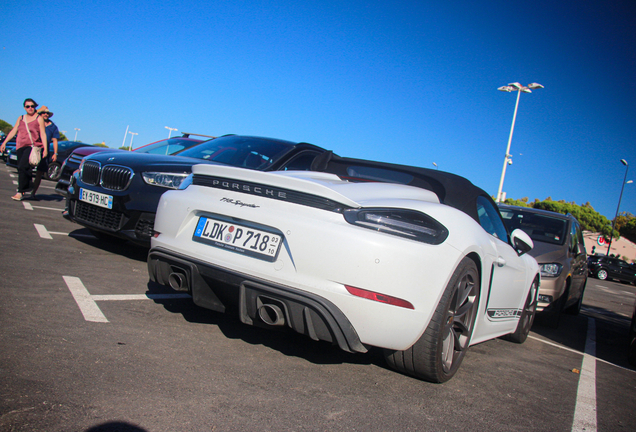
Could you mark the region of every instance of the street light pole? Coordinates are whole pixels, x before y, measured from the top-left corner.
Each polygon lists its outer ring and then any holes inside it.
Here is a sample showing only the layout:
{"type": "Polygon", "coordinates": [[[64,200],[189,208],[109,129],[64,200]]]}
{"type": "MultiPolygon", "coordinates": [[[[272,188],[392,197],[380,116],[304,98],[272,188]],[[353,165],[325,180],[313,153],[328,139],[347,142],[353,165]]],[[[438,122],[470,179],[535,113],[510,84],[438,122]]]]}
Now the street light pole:
{"type": "Polygon", "coordinates": [[[177,131],[179,129],[175,128],[171,128],[167,126],[164,127],[169,130],[169,137],[167,138],[170,138],[173,131],[177,131]]]}
{"type": "Polygon", "coordinates": [[[121,149],[125,149],[125,141],[127,137],[129,128],[129,124],[126,129],[126,130],[122,144],[122,145],[121,149]]]}
{"type": "Polygon", "coordinates": [[[77,137],[78,131],[82,130],[78,128],[74,128],[75,132],[76,130],[74,141],[77,141],[77,137]]]}
{"type": "Polygon", "coordinates": [[[135,135],[138,135],[138,133],[130,132],[130,131],[127,133],[131,134],[131,138],[129,150],[132,151],[133,140],[135,135]]]}
{"type": "Polygon", "coordinates": [[[531,89],[545,88],[542,84],[534,83],[524,86],[518,83],[511,83],[506,86],[499,87],[498,90],[507,92],[516,91],[518,92],[516,100],[515,108],[506,151],[504,161],[503,167],[496,200],[499,203],[501,199],[504,179],[507,166],[512,163],[511,158],[510,149],[516,118],[519,102],[521,92],[528,93],[532,93],[531,89]]]}
{"type": "Polygon", "coordinates": [[[626,166],[626,169],[623,184],[622,182],[621,192],[619,198],[618,204],[615,217],[612,224],[612,230],[610,234],[610,239],[608,244],[607,255],[608,257],[610,254],[610,249],[612,241],[614,228],[615,228],[616,220],[618,216],[619,211],[623,193],[624,187],[627,182],[626,180],[629,166],[626,160],[621,158],[620,162],[626,166]]]}

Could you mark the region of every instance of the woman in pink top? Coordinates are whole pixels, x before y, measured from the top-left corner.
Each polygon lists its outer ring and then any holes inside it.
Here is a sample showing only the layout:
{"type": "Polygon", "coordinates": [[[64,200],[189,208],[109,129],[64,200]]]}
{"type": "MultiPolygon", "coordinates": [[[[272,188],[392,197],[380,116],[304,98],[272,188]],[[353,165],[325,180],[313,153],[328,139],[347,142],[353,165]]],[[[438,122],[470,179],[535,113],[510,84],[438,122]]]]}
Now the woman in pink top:
{"type": "Polygon", "coordinates": [[[29,158],[32,146],[36,146],[42,148],[42,158],[48,157],[48,149],[44,119],[37,114],[36,109],[38,105],[33,99],[28,98],[24,101],[23,105],[26,111],[26,115],[21,116],[0,147],[0,152],[4,151],[7,142],[17,134],[16,147],[16,151],[18,159],[18,186],[17,193],[10,198],[20,201],[24,198],[25,192],[29,190],[31,181],[31,174],[32,168],[29,163],[29,158]]]}

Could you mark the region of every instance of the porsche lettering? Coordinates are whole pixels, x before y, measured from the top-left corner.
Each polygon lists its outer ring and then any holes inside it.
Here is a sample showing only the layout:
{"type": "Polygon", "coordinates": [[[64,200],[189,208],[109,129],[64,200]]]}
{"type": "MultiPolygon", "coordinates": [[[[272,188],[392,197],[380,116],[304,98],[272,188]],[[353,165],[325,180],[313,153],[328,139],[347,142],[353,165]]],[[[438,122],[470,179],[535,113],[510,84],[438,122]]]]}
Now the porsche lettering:
{"type": "Polygon", "coordinates": [[[287,199],[287,194],[283,191],[279,191],[272,189],[260,186],[255,186],[234,182],[217,180],[213,180],[212,185],[215,187],[220,187],[225,189],[234,190],[241,192],[265,196],[282,199],[287,199]]]}

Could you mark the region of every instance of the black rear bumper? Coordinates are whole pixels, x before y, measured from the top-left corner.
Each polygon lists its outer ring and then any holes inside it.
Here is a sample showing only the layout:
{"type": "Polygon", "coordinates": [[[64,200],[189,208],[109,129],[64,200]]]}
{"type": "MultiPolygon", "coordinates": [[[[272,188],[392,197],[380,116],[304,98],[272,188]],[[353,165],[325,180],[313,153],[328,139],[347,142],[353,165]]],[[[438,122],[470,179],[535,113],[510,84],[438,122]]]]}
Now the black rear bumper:
{"type": "Polygon", "coordinates": [[[171,274],[173,288],[189,292],[198,306],[224,313],[228,306],[237,307],[242,323],[264,327],[286,327],[311,338],[337,344],[343,351],[364,353],[368,350],[361,342],[354,328],[344,314],[331,302],[317,295],[285,286],[278,285],[194,259],[177,255],[160,248],[152,248],[148,256],[148,267],[150,280],[169,287],[171,274]],[[282,312],[281,324],[271,325],[262,319],[262,306],[273,307],[282,312]],[[184,284],[175,284],[175,275],[184,284]]]}

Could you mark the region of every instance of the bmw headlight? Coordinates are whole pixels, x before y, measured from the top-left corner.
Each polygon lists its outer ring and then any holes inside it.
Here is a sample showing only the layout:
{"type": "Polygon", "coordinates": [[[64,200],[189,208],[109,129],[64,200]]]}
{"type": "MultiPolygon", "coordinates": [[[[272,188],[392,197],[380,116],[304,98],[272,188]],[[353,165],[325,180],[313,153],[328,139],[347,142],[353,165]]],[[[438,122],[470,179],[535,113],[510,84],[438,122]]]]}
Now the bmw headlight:
{"type": "Polygon", "coordinates": [[[184,190],[185,189],[193,183],[193,174],[189,174],[181,183],[178,189],[180,190],[184,190]]]}
{"type": "Polygon", "coordinates": [[[357,209],[345,210],[344,215],[346,221],[354,225],[426,243],[435,245],[440,244],[445,241],[449,233],[447,229],[440,223],[431,217],[423,213],[411,210],[397,209],[357,209]]]}
{"type": "Polygon", "coordinates": [[[542,277],[558,277],[562,271],[563,267],[561,264],[555,263],[548,263],[546,264],[541,264],[540,271],[542,277]]]}
{"type": "Polygon", "coordinates": [[[143,180],[148,184],[151,185],[163,187],[171,189],[178,189],[183,181],[190,175],[187,173],[173,173],[151,172],[143,172],[142,175],[143,180]]]}

